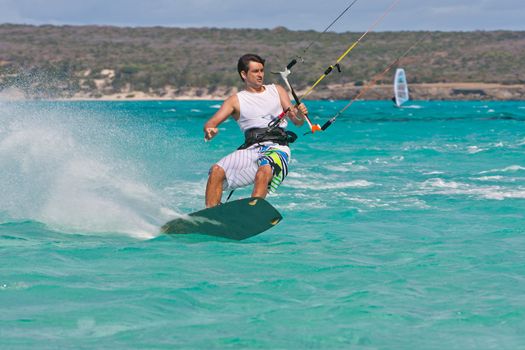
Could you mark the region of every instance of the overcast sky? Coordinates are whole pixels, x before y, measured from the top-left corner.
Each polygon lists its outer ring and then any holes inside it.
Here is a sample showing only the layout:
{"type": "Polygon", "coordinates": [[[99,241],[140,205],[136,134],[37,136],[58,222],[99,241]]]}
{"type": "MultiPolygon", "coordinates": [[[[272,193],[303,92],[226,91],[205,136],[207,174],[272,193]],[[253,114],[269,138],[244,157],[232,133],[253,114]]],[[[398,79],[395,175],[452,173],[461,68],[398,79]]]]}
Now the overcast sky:
{"type": "MultiPolygon", "coordinates": [[[[124,26],[214,27],[225,28],[273,28],[277,26],[284,26],[293,30],[314,30],[321,31],[347,7],[353,0],[265,0],[258,1],[244,0],[0,0],[0,23],[49,24],[60,25],[64,24],[79,25],[90,24],[124,26]]],[[[398,4],[388,16],[376,29],[377,31],[400,30],[440,30],[444,31],[497,30],[525,30],[525,0],[399,0],[398,4]]],[[[331,29],[338,32],[349,31],[365,31],[389,6],[394,0],[358,0],[355,4],[331,29]]]]}

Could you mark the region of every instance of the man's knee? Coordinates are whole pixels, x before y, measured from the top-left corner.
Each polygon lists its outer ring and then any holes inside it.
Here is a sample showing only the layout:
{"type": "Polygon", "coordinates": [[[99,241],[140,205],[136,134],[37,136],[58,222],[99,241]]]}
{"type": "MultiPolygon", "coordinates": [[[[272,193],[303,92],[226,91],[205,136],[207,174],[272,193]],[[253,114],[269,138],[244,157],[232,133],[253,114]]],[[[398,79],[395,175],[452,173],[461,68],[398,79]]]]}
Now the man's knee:
{"type": "Polygon", "coordinates": [[[209,172],[209,176],[212,177],[224,178],[225,176],[225,172],[223,168],[217,164],[215,164],[210,168],[209,172]]]}
{"type": "Polygon", "coordinates": [[[272,177],[273,175],[273,171],[272,167],[268,164],[268,165],[261,166],[258,168],[257,177],[265,178],[267,179],[272,177]]]}

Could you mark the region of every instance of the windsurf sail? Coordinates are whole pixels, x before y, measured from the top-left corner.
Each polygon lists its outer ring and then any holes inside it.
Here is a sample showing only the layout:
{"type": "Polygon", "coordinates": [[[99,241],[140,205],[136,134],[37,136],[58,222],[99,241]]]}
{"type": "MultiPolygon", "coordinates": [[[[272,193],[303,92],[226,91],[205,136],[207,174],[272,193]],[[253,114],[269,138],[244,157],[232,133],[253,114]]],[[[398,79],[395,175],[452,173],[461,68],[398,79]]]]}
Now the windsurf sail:
{"type": "Polygon", "coordinates": [[[407,82],[405,72],[403,68],[397,68],[395,73],[394,84],[394,97],[393,99],[397,107],[399,107],[404,103],[409,100],[409,95],[407,82]]]}

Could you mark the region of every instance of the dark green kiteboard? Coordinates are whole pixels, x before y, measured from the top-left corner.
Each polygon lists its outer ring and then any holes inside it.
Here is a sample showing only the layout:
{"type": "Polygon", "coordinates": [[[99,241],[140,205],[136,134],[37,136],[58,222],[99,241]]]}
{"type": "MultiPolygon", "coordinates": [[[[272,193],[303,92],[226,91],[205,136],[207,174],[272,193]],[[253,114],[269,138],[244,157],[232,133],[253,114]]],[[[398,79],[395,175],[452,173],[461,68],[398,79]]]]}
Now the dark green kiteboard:
{"type": "Polygon", "coordinates": [[[168,234],[192,234],[190,233],[202,234],[226,238],[236,240],[242,240],[256,235],[269,229],[279,223],[282,219],[281,214],[270,204],[265,200],[261,198],[245,198],[225,203],[214,207],[201,210],[175,219],[162,226],[161,232],[168,234]]]}

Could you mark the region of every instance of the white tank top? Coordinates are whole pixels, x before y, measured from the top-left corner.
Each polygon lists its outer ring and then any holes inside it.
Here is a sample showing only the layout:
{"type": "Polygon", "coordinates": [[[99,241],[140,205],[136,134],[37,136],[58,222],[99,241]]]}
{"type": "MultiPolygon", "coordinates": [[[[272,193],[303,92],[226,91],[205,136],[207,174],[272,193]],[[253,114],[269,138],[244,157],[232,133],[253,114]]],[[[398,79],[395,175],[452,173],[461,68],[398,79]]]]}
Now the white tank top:
{"type": "MultiPolygon", "coordinates": [[[[274,84],[264,85],[265,89],[263,92],[259,93],[244,91],[238,92],[237,95],[240,107],[240,116],[237,122],[243,132],[251,128],[263,128],[268,126],[268,123],[278,116],[283,111],[278,91],[274,84]]],[[[284,128],[288,125],[286,119],[283,119],[279,126],[284,128]]]]}

